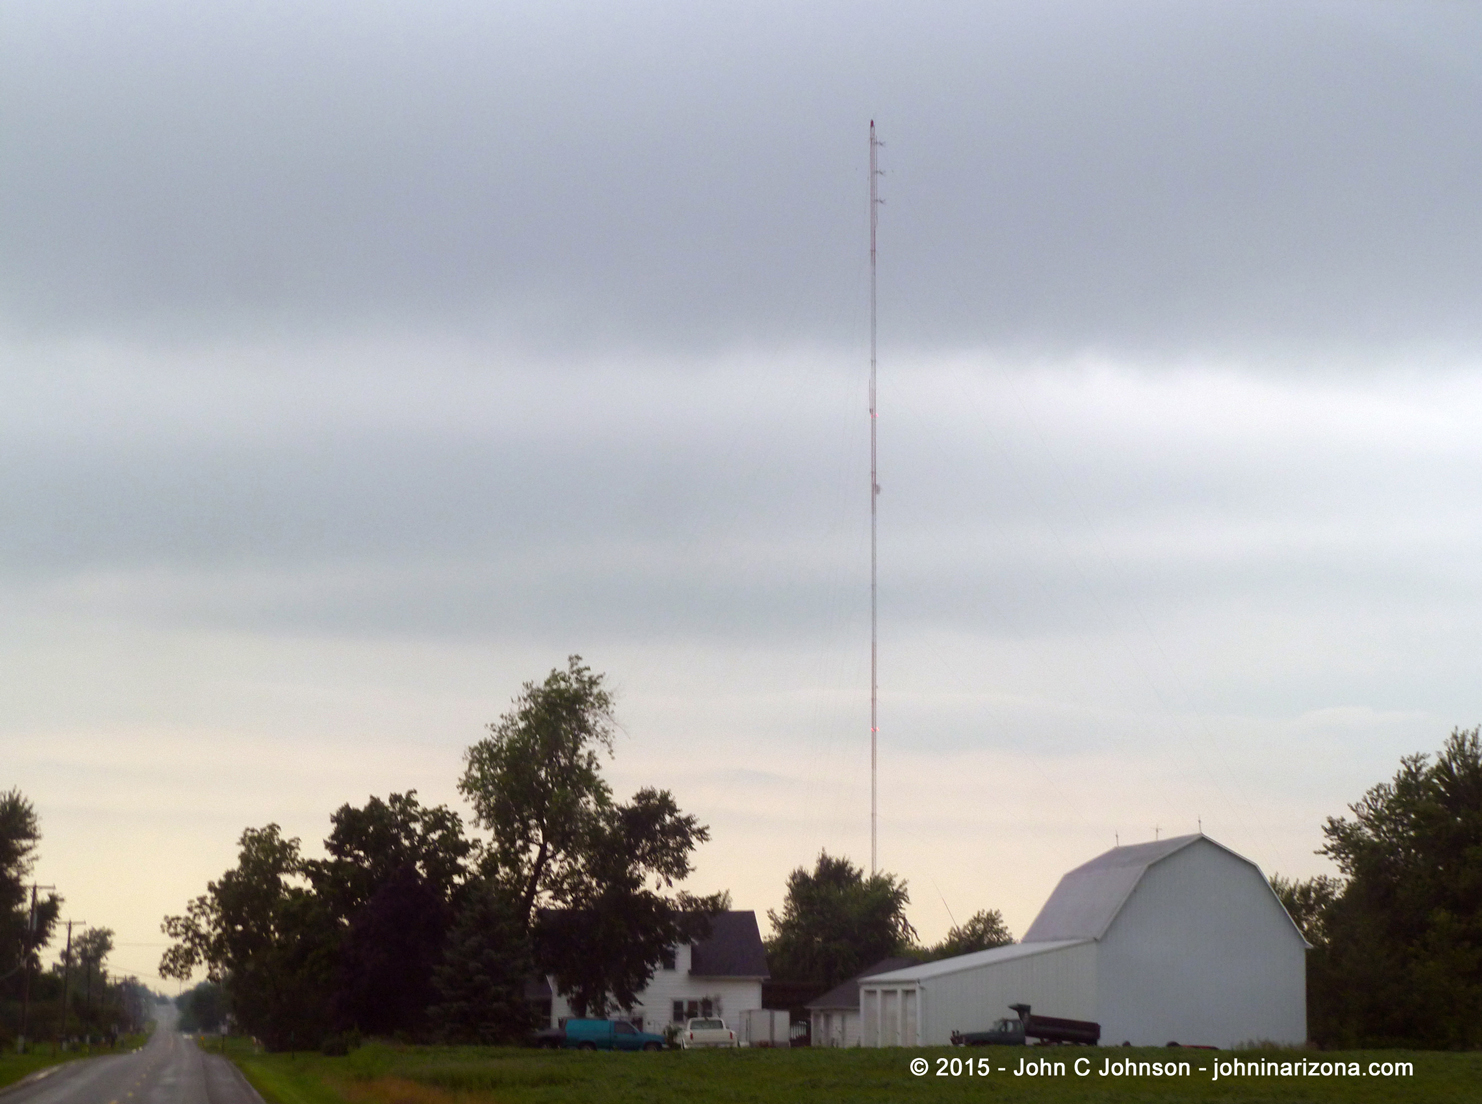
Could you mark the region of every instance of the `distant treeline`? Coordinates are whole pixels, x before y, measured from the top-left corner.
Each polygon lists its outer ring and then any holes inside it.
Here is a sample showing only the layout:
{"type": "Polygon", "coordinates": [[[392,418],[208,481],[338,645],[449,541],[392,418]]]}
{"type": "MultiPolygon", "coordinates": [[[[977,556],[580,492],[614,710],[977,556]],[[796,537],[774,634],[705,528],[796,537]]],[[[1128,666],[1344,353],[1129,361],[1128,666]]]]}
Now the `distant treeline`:
{"type": "Polygon", "coordinates": [[[1392,781],[1373,786],[1351,809],[1352,818],[1328,818],[1324,830],[1327,842],[1321,852],[1333,859],[1342,876],[1293,881],[1274,875],[1272,884],[1314,948],[1308,954],[1309,1035],[1319,1045],[1335,1048],[1401,1046],[1453,1049],[1482,1048],[1482,746],[1477,729],[1454,731],[1437,756],[1407,756],[1392,781]]]}
{"type": "Polygon", "coordinates": [[[113,931],[102,927],[79,927],[67,932],[60,917],[64,899],[53,889],[35,890],[32,880],[42,833],[33,805],[18,789],[0,794],[0,1046],[13,1049],[23,1031],[28,1041],[69,1039],[113,1040],[118,1034],[143,1030],[153,997],[134,980],[110,976],[106,961],[113,948],[113,931]],[[41,963],[41,952],[55,942],[62,942],[60,961],[45,969],[41,963]]]}

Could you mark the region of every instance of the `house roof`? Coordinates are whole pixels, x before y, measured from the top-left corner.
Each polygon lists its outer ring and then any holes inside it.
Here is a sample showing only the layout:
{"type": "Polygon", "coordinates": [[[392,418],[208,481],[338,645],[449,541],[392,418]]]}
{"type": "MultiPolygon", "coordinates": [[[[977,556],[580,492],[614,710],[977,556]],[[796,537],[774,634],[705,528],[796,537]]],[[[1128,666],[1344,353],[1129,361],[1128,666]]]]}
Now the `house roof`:
{"type": "Polygon", "coordinates": [[[973,969],[986,965],[1029,957],[1092,941],[1087,939],[1072,939],[1049,942],[1011,944],[931,962],[913,965],[861,978],[859,983],[910,983],[973,969]]]}
{"type": "Polygon", "coordinates": [[[770,976],[754,910],[722,912],[711,917],[710,936],[693,944],[690,974],[700,976],[766,978],[770,976]]]}
{"type": "Polygon", "coordinates": [[[859,1006],[859,989],[861,979],[895,970],[916,964],[917,960],[909,957],[887,957],[813,1000],[807,1003],[806,1007],[810,1009],[850,1009],[857,1010],[859,1006]]]}

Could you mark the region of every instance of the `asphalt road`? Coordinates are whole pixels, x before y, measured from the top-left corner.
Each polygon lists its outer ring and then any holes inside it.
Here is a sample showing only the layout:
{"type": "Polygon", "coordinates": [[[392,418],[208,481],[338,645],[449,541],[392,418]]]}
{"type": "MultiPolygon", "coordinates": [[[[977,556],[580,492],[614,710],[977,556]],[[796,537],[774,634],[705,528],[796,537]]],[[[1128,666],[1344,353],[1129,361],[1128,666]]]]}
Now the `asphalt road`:
{"type": "Polygon", "coordinates": [[[0,1104],[264,1104],[234,1065],[220,1056],[203,1053],[193,1042],[173,1029],[174,1016],[165,1020],[164,1016],[144,1049],[134,1053],[90,1058],[51,1067],[0,1093],[0,1104]]]}

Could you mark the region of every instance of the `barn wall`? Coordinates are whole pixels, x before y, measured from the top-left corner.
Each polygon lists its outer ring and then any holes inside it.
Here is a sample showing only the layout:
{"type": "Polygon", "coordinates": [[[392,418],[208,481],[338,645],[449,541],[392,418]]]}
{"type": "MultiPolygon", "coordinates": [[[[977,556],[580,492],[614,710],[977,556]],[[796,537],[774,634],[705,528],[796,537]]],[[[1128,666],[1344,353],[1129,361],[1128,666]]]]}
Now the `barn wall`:
{"type": "Polygon", "coordinates": [[[1257,868],[1211,843],[1198,842],[1150,866],[1099,944],[1096,986],[1098,1001],[1095,1017],[1102,1025],[1102,1044],[1162,1045],[1170,1041],[1228,1047],[1259,1038],[1298,1045],[1306,1040],[1305,955],[1304,944],[1257,868]]]}
{"type": "MultiPolygon", "coordinates": [[[[1089,942],[936,976],[920,978],[920,994],[911,1025],[919,1045],[946,1045],[953,1031],[975,1031],[989,1029],[997,1019],[1014,1016],[1008,1005],[1026,1001],[1039,1014],[1080,1019],[1092,1019],[1096,1002],[1096,944],[1089,942]]],[[[868,979],[860,984],[864,1045],[914,1045],[898,1041],[905,1033],[891,1026],[890,1011],[895,992],[911,983],[895,982],[871,987],[868,979]]]]}
{"type": "Polygon", "coordinates": [[[1038,1014],[1088,1020],[1095,1008],[1096,944],[1088,942],[924,980],[921,1037],[926,1046],[949,1044],[951,1032],[988,1030],[997,1019],[1014,1016],[1009,1004],[1027,1002],[1038,1014]]]}

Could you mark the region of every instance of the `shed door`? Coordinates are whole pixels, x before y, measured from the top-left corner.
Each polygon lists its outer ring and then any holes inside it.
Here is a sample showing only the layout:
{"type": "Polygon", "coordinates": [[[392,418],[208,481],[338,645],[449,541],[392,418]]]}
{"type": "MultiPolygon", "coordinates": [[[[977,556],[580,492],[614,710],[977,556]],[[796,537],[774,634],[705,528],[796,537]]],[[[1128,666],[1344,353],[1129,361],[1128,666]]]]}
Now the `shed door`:
{"type": "Polygon", "coordinates": [[[896,989],[881,990],[881,1024],[882,1046],[897,1046],[901,1044],[900,1031],[900,991],[896,989]]]}
{"type": "Polygon", "coordinates": [[[902,1006],[902,1045],[912,1047],[918,1045],[918,990],[902,990],[901,994],[902,1006]]]}
{"type": "Polygon", "coordinates": [[[883,1046],[884,1042],[881,1037],[880,1010],[880,992],[876,990],[865,990],[863,996],[863,1041],[865,1046],[883,1046]]]}

